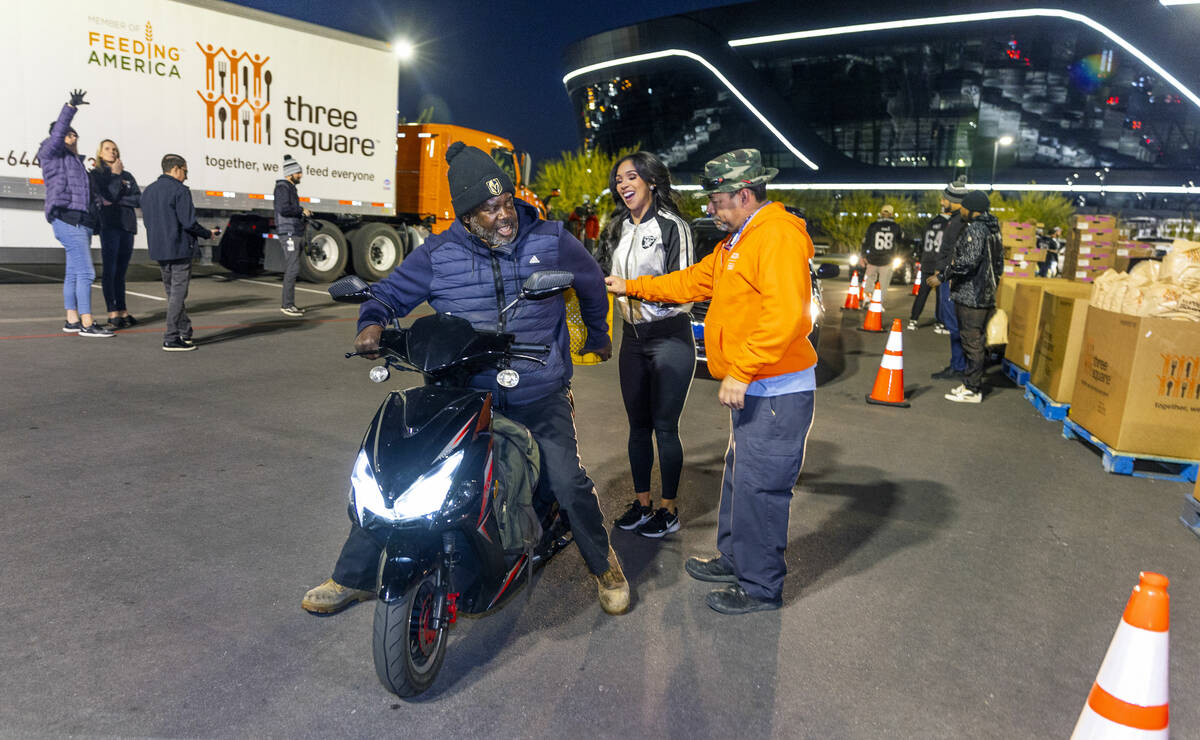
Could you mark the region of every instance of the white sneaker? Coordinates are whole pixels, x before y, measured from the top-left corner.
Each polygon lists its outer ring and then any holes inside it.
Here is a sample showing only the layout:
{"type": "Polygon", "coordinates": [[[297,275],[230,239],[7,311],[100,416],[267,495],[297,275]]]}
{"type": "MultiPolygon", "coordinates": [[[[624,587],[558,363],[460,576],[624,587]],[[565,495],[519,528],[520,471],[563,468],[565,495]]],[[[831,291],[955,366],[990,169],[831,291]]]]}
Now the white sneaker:
{"type": "Polygon", "coordinates": [[[951,333],[943,324],[936,324],[933,328],[934,333],[943,335],[951,333]]]}
{"type": "Polygon", "coordinates": [[[906,329],[910,331],[916,330],[918,327],[917,321],[913,319],[909,319],[906,329]]]}
{"type": "Polygon", "coordinates": [[[968,390],[963,384],[943,396],[948,400],[960,403],[981,403],[982,399],[982,393],[968,390]]]}

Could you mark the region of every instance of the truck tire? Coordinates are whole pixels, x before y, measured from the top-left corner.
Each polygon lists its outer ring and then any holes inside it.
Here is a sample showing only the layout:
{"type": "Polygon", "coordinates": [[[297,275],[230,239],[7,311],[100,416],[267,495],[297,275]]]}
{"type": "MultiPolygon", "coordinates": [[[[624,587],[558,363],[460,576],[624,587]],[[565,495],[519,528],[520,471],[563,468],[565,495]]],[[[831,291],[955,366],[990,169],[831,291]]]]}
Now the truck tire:
{"type": "Polygon", "coordinates": [[[331,222],[315,221],[309,224],[306,233],[307,247],[300,260],[300,277],[310,282],[332,282],[344,274],[348,253],[347,241],[341,230],[331,222]]]}
{"type": "Polygon", "coordinates": [[[358,276],[370,282],[382,280],[400,263],[405,255],[404,244],[405,240],[389,225],[381,223],[366,223],[349,234],[354,271],[358,276]]]}

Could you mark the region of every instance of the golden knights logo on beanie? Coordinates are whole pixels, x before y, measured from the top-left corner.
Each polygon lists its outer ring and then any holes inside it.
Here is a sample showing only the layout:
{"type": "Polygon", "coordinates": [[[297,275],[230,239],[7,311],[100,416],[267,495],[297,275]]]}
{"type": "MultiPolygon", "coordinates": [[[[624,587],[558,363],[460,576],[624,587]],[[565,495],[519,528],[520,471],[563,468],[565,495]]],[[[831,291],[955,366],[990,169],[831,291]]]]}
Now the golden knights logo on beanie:
{"type": "Polygon", "coordinates": [[[511,179],[487,153],[475,147],[468,146],[459,140],[449,146],[446,153],[448,168],[447,176],[453,207],[457,216],[461,217],[491,198],[506,192],[511,194],[515,193],[515,187],[511,179]]]}

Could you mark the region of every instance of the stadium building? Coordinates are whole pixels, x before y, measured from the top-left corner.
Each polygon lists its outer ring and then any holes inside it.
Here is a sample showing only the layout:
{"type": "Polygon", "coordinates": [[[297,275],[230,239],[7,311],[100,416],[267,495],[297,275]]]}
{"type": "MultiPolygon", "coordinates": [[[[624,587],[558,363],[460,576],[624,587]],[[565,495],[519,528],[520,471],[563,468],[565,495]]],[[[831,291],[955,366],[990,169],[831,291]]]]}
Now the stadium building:
{"type": "Polygon", "coordinates": [[[1097,0],[1057,3],[1054,7],[1012,2],[896,2],[760,0],[644,22],[587,37],[567,48],[565,82],[585,144],[611,151],[637,144],[660,155],[682,182],[694,182],[706,159],[738,146],[758,146],[769,164],[782,170],[777,182],[801,188],[832,189],[923,190],[965,171],[974,184],[1006,191],[1038,189],[1070,192],[1092,204],[1193,208],[1200,197],[1200,73],[1195,51],[1200,33],[1200,4],[1168,0],[1097,0]]]}

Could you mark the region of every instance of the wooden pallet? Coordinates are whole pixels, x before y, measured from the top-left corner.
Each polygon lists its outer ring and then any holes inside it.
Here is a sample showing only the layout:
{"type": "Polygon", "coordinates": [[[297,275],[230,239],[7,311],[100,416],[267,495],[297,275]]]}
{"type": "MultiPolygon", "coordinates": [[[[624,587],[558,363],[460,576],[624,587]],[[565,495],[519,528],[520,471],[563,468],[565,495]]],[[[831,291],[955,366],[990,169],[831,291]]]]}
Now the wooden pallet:
{"type": "Polygon", "coordinates": [[[1116,451],[1071,419],[1066,417],[1063,421],[1062,436],[1067,439],[1078,438],[1099,450],[1102,457],[1102,467],[1107,472],[1138,477],[1185,482],[1196,482],[1200,461],[1190,460],[1116,451]]]}
{"type": "Polygon", "coordinates": [[[1047,395],[1031,383],[1027,382],[1025,386],[1024,398],[1031,403],[1038,412],[1046,419],[1052,421],[1061,421],[1066,419],[1071,404],[1059,403],[1054,401],[1047,395]]]}
{"type": "Polygon", "coordinates": [[[1002,368],[1005,375],[1011,379],[1018,387],[1024,387],[1028,382],[1030,375],[1030,371],[1022,369],[1010,361],[1005,359],[1002,364],[1002,368]]]}

